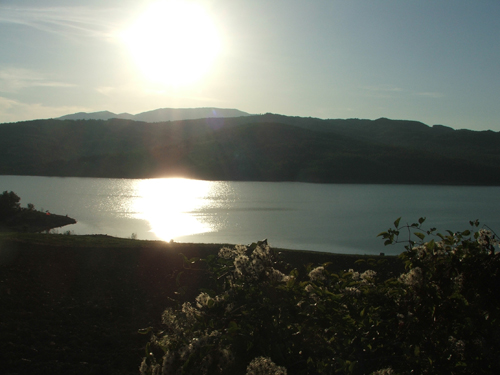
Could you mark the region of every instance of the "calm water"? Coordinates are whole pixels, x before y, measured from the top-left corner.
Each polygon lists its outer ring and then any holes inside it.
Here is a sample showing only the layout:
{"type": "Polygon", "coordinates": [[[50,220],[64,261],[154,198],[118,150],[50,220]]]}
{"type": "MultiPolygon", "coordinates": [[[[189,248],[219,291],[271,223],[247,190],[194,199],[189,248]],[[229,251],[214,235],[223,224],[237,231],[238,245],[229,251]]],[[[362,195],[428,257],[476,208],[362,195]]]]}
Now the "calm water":
{"type": "Polygon", "coordinates": [[[60,228],[60,232],[70,230],[77,234],[106,234],[119,237],[129,237],[134,233],[142,240],[174,240],[178,242],[239,243],[246,244],[266,238],[273,247],[347,253],[374,254],[380,253],[397,254],[403,250],[402,246],[384,247],[376,235],[390,227],[395,219],[402,216],[402,222],[412,222],[425,215],[428,225],[443,229],[459,230],[468,228],[468,221],[477,219],[500,232],[500,187],[471,187],[384,185],[354,185],[246,182],[214,182],[179,179],[154,179],[144,180],[8,176],[0,176],[0,191],[11,190],[20,196],[22,207],[32,202],[36,208],[70,216],[77,220],[78,224],[60,228]]]}

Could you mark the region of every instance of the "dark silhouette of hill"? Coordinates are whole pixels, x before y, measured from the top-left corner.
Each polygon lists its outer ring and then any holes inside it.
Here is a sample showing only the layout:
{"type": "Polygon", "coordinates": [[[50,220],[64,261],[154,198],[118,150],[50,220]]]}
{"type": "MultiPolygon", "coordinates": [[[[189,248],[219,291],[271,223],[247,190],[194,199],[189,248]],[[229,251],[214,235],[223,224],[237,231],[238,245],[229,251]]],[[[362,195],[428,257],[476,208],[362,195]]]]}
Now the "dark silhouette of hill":
{"type": "Polygon", "coordinates": [[[163,108],[144,112],[134,115],[127,113],[116,114],[108,111],[105,111],[89,113],[81,112],[64,116],[57,118],[60,120],[107,120],[115,118],[148,122],[156,122],[173,121],[194,119],[207,118],[220,118],[231,117],[248,116],[248,113],[234,109],[208,108],[163,108]]]}
{"type": "Polygon", "coordinates": [[[120,119],[100,120],[40,120],[0,125],[0,174],[13,175],[81,176],[139,178],[178,176],[214,180],[295,181],[338,183],[387,183],[500,185],[500,133],[489,131],[454,130],[443,126],[430,127],[419,122],[387,119],[369,120],[352,119],[342,120],[324,120],[267,114],[229,118],[213,118],[155,123],[140,122],[120,119]]]}
{"type": "Polygon", "coordinates": [[[133,119],[133,115],[126,113],[120,114],[118,115],[112,112],[108,111],[100,111],[98,112],[94,112],[90,113],[84,112],[80,112],[73,114],[62,116],[56,119],[65,120],[107,120],[112,118],[116,118],[133,119]]]}

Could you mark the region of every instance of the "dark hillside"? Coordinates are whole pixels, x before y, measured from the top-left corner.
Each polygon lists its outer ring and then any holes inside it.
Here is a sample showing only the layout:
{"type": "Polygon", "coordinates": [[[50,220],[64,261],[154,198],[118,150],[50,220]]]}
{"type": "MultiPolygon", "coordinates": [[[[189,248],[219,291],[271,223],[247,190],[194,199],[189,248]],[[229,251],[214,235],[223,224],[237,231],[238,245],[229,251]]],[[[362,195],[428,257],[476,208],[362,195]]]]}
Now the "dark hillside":
{"type": "MultiPolygon", "coordinates": [[[[414,150],[420,152],[427,152],[436,155],[473,160],[482,164],[497,165],[500,161],[500,133],[491,131],[473,131],[465,129],[457,130],[441,125],[435,125],[431,127],[418,121],[400,120],[394,120],[382,118],[376,120],[356,119],[334,119],[324,120],[313,118],[290,117],[272,114],[267,114],[259,117],[254,115],[253,121],[270,121],[292,125],[315,131],[342,135],[359,140],[363,140],[371,143],[414,150]]],[[[248,121],[252,116],[240,119],[240,121],[248,121]]]]}
{"type": "Polygon", "coordinates": [[[388,120],[324,120],[267,114],[232,118],[213,118],[157,123],[138,122],[120,119],[102,120],[42,120],[0,125],[0,175],[33,175],[134,178],[178,176],[215,180],[293,181],[339,183],[390,183],[500,185],[500,133],[449,129],[442,126],[429,127],[419,122],[388,120]]]}

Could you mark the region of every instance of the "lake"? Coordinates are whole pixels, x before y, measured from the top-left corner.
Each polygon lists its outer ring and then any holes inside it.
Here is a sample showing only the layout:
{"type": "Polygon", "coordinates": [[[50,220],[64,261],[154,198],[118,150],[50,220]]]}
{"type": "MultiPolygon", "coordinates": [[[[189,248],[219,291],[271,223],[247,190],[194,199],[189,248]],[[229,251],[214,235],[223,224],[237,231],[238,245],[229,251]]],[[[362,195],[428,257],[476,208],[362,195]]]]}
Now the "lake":
{"type": "Polygon", "coordinates": [[[469,220],[479,220],[493,229],[500,230],[500,187],[389,185],[316,184],[288,182],[248,182],[206,181],[182,179],[118,179],[0,176],[0,189],[14,192],[21,197],[21,206],[33,203],[37,209],[69,216],[78,220],[77,224],[59,228],[60,233],[69,230],[77,234],[106,234],[118,237],[131,237],[133,233],[141,240],[173,240],[177,242],[247,244],[266,238],[273,247],[344,253],[369,254],[397,254],[404,250],[402,245],[384,247],[377,234],[388,229],[399,216],[403,222],[413,223],[423,216],[428,218],[426,223],[443,231],[448,228],[453,231],[467,229],[469,220]]]}

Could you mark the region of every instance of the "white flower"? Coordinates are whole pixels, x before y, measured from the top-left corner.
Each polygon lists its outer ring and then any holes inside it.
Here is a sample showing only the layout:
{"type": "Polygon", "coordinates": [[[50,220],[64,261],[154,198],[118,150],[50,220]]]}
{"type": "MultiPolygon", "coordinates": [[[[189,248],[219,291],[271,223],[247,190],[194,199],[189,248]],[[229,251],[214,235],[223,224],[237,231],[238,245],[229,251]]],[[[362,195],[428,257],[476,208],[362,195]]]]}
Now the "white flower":
{"type": "Polygon", "coordinates": [[[285,275],[280,271],[273,268],[272,268],[266,272],[266,273],[268,277],[271,282],[284,282],[288,281],[289,277],[285,275]]]}
{"type": "Polygon", "coordinates": [[[175,324],[177,318],[175,314],[171,308],[168,308],[163,312],[162,317],[162,323],[168,326],[171,326],[175,324]]]}
{"type": "Polygon", "coordinates": [[[200,313],[196,308],[192,306],[190,302],[185,302],[182,306],[182,307],[181,311],[185,314],[187,319],[192,321],[193,320],[197,318],[200,314],[200,313]]]}
{"type": "Polygon", "coordinates": [[[219,251],[218,255],[220,258],[227,259],[231,259],[235,253],[234,250],[227,247],[222,247],[219,251]]]}
{"type": "Polygon", "coordinates": [[[196,297],[197,307],[200,308],[208,306],[209,301],[213,299],[207,294],[208,293],[202,292],[196,297]]]}
{"type": "Polygon", "coordinates": [[[478,243],[483,246],[490,245],[495,246],[499,246],[499,241],[496,237],[490,230],[484,229],[480,229],[478,233],[479,233],[477,240],[478,243]]]}
{"type": "Polygon", "coordinates": [[[250,271],[256,275],[256,276],[260,274],[265,268],[261,260],[257,258],[258,259],[252,259],[250,267],[250,271]]]}
{"type": "Polygon", "coordinates": [[[229,304],[225,307],[225,311],[229,313],[234,309],[234,305],[235,304],[231,303],[229,304]]]}
{"type": "Polygon", "coordinates": [[[235,247],[234,251],[239,254],[245,254],[247,250],[247,247],[245,245],[237,244],[239,245],[235,245],[235,247]]]}
{"type": "Polygon", "coordinates": [[[314,269],[309,273],[309,277],[311,280],[312,281],[317,281],[324,280],[325,278],[324,271],[325,271],[323,266],[319,266],[314,269]]]}
{"type": "Polygon", "coordinates": [[[235,246],[234,250],[228,247],[222,247],[219,251],[218,255],[220,258],[227,259],[234,259],[240,255],[244,255],[245,254],[247,250],[246,246],[242,245],[235,245],[235,246]]]}
{"type": "Polygon", "coordinates": [[[162,374],[168,374],[172,373],[174,365],[176,361],[176,356],[175,352],[168,351],[163,358],[163,365],[162,374]]]}
{"type": "Polygon", "coordinates": [[[257,246],[254,250],[252,254],[252,258],[255,259],[259,259],[263,261],[269,260],[270,256],[270,247],[268,246],[260,247],[262,246],[257,246]]]}
{"type": "Polygon", "coordinates": [[[349,269],[348,272],[352,274],[352,280],[359,280],[360,276],[359,272],[355,272],[353,269],[349,269]]]}
{"type": "Polygon", "coordinates": [[[287,371],[285,367],[277,366],[270,358],[262,357],[258,357],[253,359],[247,367],[246,375],[286,375],[287,371]]]}
{"type": "Polygon", "coordinates": [[[237,275],[241,275],[246,274],[250,265],[250,261],[248,257],[248,256],[241,254],[235,258],[234,263],[235,271],[237,275]]]}
{"type": "Polygon", "coordinates": [[[423,273],[421,268],[420,267],[416,267],[412,269],[407,273],[402,274],[399,279],[403,284],[410,286],[418,286],[422,284],[423,280],[423,273]]]}
{"type": "Polygon", "coordinates": [[[371,373],[371,375],[393,375],[396,373],[390,368],[385,368],[387,369],[382,369],[371,373]]]}
{"type": "Polygon", "coordinates": [[[344,289],[344,293],[348,295],[352,295],[356,296],[360,294],[361,294],[361,292],[358,288],[354,287],[347,287],[344,289]]]}
{"type": "Polygon", "coordinates": [[[315,292],[314,291],[314,287],[310,284],[309,284],[305,287],[305,291],[309,293],[315,292]]]}
{"type": "Polygon", "coordinates": [[[377,274],[376,271],[370,270],[366,270],[365,272],[360,275],[361,279],[365,282],[369,281],[369,280],[374,278],[376,275],[377,274]]]}
{"type": "Polygon", "coordinates": [[[139,366],[140,375],[147,375],[147,371],[149,368],[148,364],[147,366],[146,358],[145,357],[141,363],[140,368],[139,366]]]}
{"type": "Polygon", "coordinates": [[[421,259],[422,258],[426,255],[427,251],[425,244],[423,245],[417,246],[412,248],[412,252],[413,251],[417,253],[417,258],[421,259]]]}

